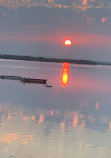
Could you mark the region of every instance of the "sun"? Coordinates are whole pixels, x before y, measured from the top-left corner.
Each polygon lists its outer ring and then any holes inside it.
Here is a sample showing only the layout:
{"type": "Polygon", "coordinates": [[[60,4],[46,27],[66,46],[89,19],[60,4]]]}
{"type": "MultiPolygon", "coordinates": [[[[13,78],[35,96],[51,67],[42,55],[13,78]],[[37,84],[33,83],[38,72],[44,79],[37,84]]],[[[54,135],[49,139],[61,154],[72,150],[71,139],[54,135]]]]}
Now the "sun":
{"type": "Polygon", "coordinates": [[[66,39],[64,42],[65,45],[68,46],[72,44],[72,43],[70,39],[66,39]]]}

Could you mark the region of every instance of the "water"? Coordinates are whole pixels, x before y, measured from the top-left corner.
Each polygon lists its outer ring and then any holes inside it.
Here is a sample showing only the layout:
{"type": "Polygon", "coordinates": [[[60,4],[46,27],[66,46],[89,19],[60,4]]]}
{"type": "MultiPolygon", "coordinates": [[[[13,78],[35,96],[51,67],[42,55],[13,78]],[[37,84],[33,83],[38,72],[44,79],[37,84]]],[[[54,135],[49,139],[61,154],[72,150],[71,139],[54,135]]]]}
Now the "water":
{"type": "Polygon", "coordinates": [[[9,158],[11,157],[20,158],[74,158],[72,157],[81,158],[109,158],[111,155],[111,67],[103,66],[87,66],[71,65],[70,63],[69,70],[69,79],[67,85],[63,86],[62,80],[63,70],[63,64],[51,63],[29,62],[22,61],[0,60],[0,75],[15,75],[23,77],[39,78],[43,78],[48,79],[48,85],[52,85],[52,88],[46,87],[44,85],[34,84],[23,84],[19,81],[3,80],[0,79],[0,158],[9,158]]]}

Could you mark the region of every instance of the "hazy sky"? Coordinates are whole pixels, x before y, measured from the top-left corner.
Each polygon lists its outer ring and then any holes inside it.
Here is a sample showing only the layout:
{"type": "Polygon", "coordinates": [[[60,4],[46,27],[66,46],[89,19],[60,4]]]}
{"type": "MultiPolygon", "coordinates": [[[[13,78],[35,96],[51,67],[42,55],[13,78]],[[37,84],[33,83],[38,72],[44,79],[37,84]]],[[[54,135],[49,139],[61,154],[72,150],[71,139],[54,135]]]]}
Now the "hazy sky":
{"type": "Polygon", "coordinates": [[[111,58],[111,1],[109,0],[49,0],[0,0],[0,53],[5,54],[12,54],[27,55],[48,57],[65,58],[70,58],[98,60],[111,61],[110,56],[111,58]],[[72,39],[72,46],[68,47],[63,46],[64,40],[68,38],[72,39]]]}

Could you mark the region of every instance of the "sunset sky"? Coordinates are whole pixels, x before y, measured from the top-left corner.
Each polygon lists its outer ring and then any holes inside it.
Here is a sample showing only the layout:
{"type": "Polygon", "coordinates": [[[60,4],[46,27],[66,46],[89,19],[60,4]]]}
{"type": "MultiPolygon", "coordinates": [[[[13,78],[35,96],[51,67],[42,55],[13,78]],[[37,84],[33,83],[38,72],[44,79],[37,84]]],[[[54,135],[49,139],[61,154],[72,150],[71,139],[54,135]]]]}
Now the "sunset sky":
{"type": "Polygon", "coordinates": [[[102,61],[111,61],[110,56],[111,58],[111,1],[109,0],[64,0],[0,0],[0,54],[9,54],[26,55],[48,57],[64,58],[79,59],[86,59],[102,61]],[[71,39],[72,45],[68,47],[64,46],[64,39],[71,39]]]}

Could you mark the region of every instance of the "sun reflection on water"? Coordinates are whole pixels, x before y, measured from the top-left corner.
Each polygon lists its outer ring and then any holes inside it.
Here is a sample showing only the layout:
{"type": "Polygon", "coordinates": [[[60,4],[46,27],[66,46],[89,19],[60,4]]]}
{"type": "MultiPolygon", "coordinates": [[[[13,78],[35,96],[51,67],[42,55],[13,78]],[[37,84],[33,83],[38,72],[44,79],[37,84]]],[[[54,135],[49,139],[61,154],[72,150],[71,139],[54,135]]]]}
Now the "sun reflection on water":
{"type": "Polygon", "coordinates": [[[65,87],[68,85],[69,77],[69,63],[65,63],[67,62],[63,63],[62,76],[62,86],[65,87]]]}

